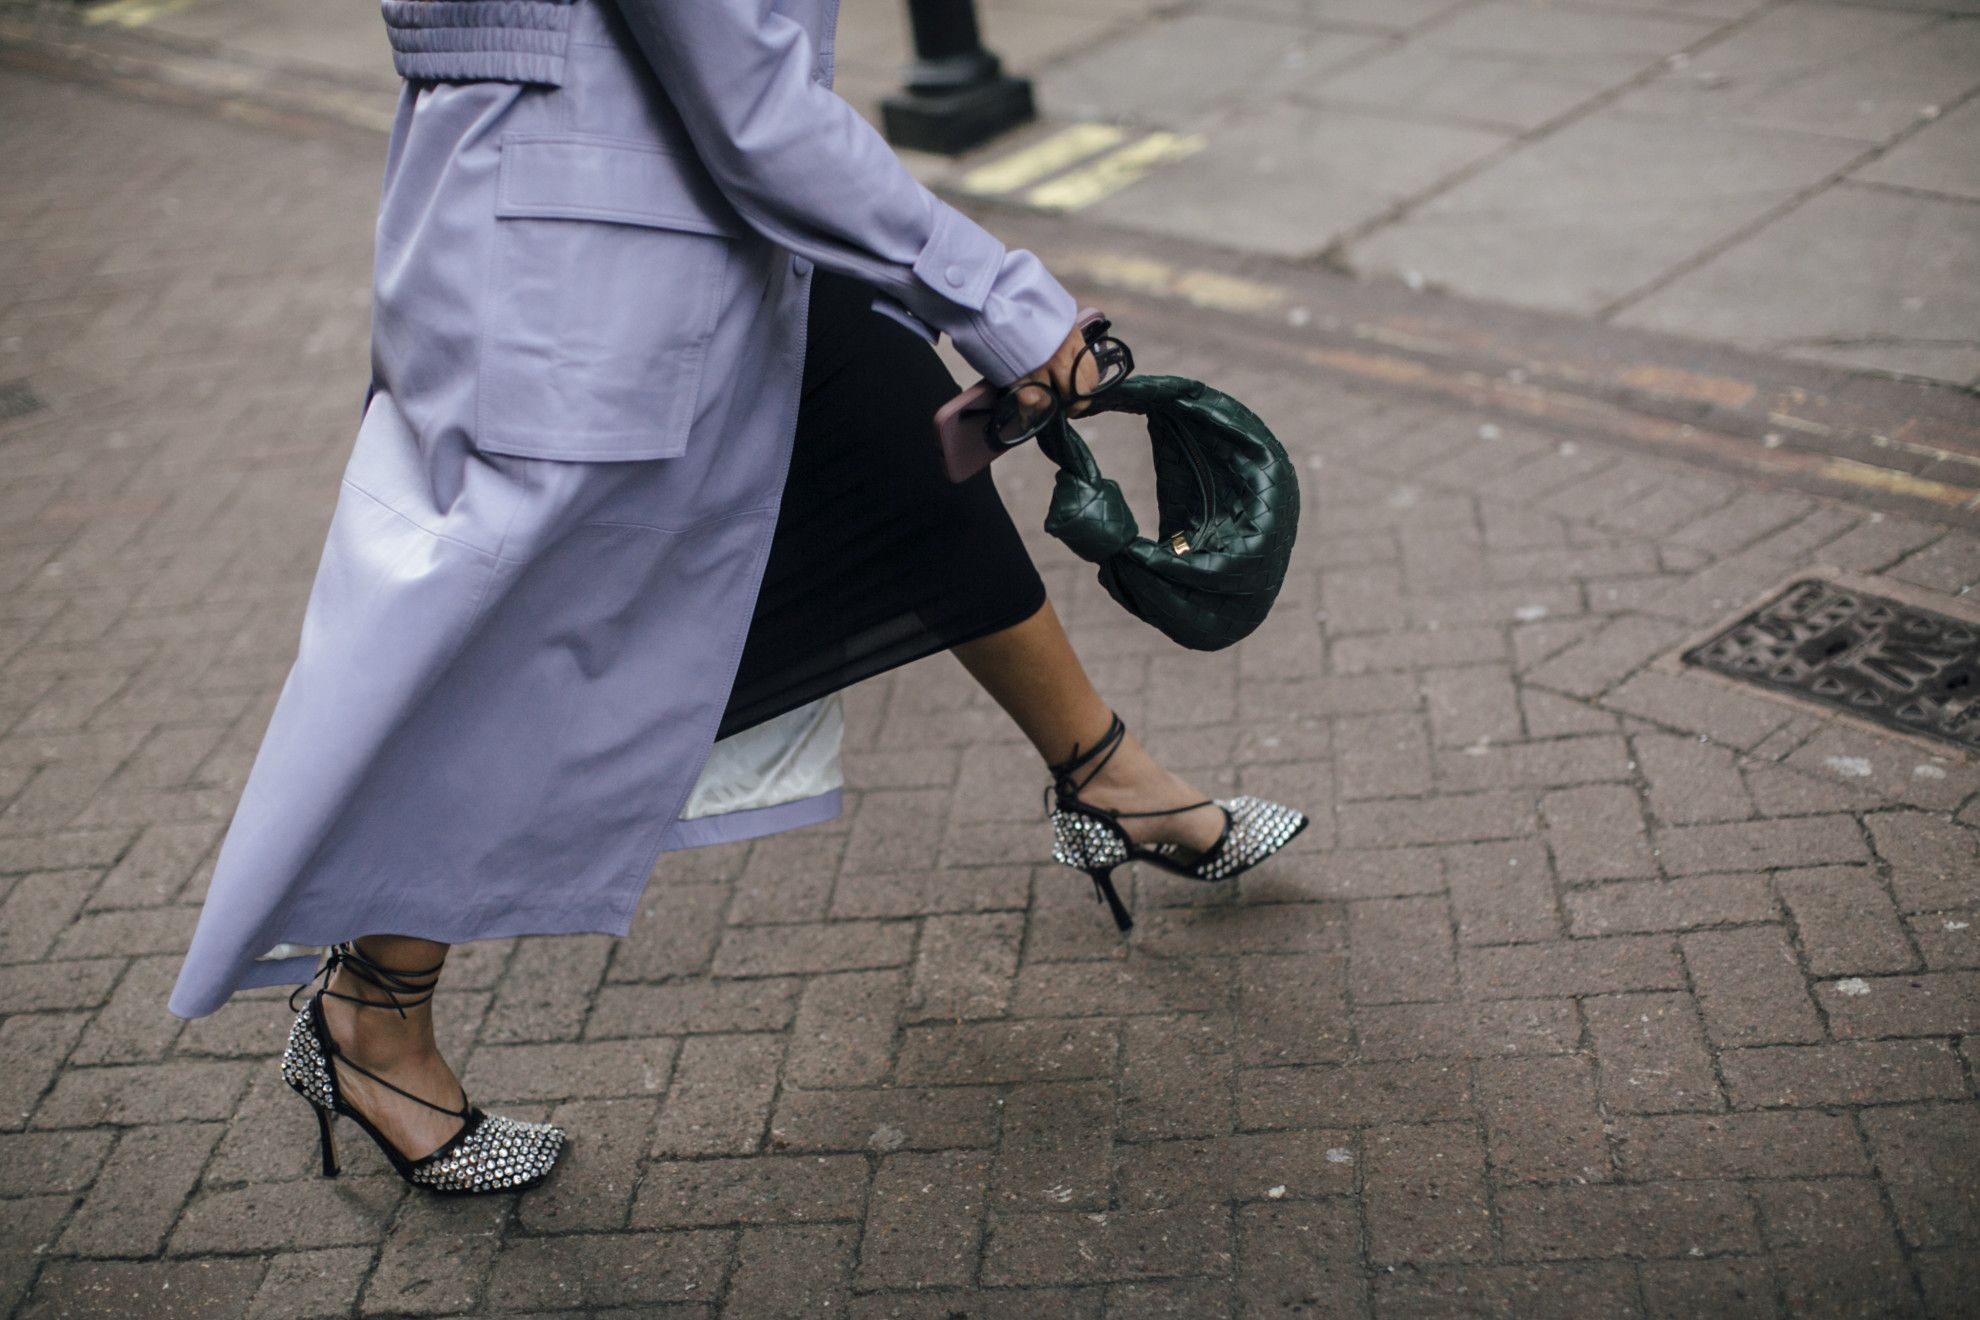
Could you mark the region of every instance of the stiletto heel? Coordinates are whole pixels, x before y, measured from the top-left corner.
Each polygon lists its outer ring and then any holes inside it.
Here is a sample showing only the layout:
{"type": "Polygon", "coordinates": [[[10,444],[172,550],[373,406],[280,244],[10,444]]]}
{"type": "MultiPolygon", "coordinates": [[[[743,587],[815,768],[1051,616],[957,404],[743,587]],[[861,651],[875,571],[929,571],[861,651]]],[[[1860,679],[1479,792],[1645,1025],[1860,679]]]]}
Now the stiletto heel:
{"type": "Polygon", "coordinates": [[[1309,818],[1295,809],[1245,794],[1226,800],[1206,800],[1171,809],[1139,812],[1116,811],[1083,802],[1078,793],[1098,775],[1126,735],[1125,725],[1116,713],[1103,737],[1083,753],[1076,746],[1068,760],[1047,767],[1054,778],[1045,793],[1054,829],[1054,859],[1086,873],[1094,880],[1097,901],[1106,901],[1121,932],[1129,931],[1133,923],[1110,878],[1114,868],[1131,861],[1145,861],[1185,878],[1212,883],[1233,878],[1275,854],[1306,827],[1309,818]],[[1135,845],[1120,822],[1126,819],[1173,815],[1213,804],[1225,814],[1225,827],[1211,846],[1195,854],[1173,843],[1135,845]],[[1082,777],[1074,778],[1091,763],[1092,769],[1082,777]]]}
{"type": "Polygon", "coordinates": [[[524,1190],[544,1180],[556,1163],[568,1138],[562,1130],[550,1124],[524,1122],[478,1110],[462,1095],[460,1108],[448,1108],[411,1093],[359,1065],[340,1051],[329,1031],[321,1003],[326,996],[368,1008],[404,1011],[430,1000],[440,967],[413,972],[392,971],[369,961],[349,943],[333,946],[319,975],[323,984],[299,1009],[281,1065],[284,1081],[312,1105],[318,1120],[325,1177],[339,1174],[332,1123],[337,1116],[349,1117],[370,1137],[404,1181],[437,1193],[459,1195],[524,1190]],[[426,1108],[462,1119],[462,1127],[435,1151],[414,1160],[402,1154],[376,1126],[344,1097],[336,1075],[339,1064],[426,1108]],[[385,994],[382,1002],[328,990],[331,975],[340,965],[385,994]],[[402,1000],[399,994],[424,990],[420,997],[402,1000]]]}
{"type": "Polygon", "coordinates": [[[333,1127],[333,1111],[313,1106],[319,1124],[323,1173],[325,1178],[333,1178],[339,1175],[339,1167],[336,1157],[333,1127]]]}
{"type": "Polygon", "coordinates": [[[1088,873],[1092,879],[1096,890],[1096,901],[1105,900],[1119,929],[1123,934],[1132,928],[1132,918],[1119,896],[1111,880],[1111,868],[1090,870],[1088,873]]]}

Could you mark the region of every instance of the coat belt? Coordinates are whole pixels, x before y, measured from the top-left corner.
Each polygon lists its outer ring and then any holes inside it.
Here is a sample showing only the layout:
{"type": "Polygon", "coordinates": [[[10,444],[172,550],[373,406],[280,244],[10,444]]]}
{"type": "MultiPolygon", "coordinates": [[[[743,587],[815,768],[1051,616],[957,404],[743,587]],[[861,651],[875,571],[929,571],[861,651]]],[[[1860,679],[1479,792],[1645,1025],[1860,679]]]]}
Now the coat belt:
{"type": "Polygon", "coordinates": [[[380,0],[392,49],[395,69],[403,78],[430,81],[497,81],[561,86],[575,0],[380,0]]]}

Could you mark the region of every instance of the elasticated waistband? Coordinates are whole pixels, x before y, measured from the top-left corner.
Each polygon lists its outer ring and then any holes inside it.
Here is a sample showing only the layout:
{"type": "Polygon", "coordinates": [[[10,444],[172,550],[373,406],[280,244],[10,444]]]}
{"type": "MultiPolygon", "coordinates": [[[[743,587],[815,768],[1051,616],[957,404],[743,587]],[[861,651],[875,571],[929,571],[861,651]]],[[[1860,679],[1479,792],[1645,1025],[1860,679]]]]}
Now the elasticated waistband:
{"type": "Polygon", "coordinates": [[[495,81],[561,86],[575,0],[380,0],[397,72],[406,79],[433,81],[495,81]]]}

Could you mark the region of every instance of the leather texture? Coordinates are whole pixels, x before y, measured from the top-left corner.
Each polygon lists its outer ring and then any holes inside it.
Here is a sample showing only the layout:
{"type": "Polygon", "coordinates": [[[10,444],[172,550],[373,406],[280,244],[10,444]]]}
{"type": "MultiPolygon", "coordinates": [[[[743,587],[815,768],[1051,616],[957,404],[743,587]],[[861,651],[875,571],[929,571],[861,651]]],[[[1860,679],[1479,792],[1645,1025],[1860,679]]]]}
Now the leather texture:
{"type": "Polygon", "coordinates": [[[1232,397],[1195,380],[1173,376],[1132,376],[1096,399],[1092,411],[1135,413],[1145,418],[1153,453],[1159,521],[1157,537],[1145,537],[1118,484],[1102,474],[1089,447],[1069,423],[1040,435],[1040,448],[1060,467],[1044,529],[1099,568],[1099,581],[1116,602],[1181,645],[1195,650],[1221,650],[1248,635],[1266,618],[1283,584],[1297,530],[1301,498],[1295,468],[1280,442],[1256,415],[1232,397]],[[1179,532],[1189,548],[1179,553],[1171,540],[1179,532]]]}

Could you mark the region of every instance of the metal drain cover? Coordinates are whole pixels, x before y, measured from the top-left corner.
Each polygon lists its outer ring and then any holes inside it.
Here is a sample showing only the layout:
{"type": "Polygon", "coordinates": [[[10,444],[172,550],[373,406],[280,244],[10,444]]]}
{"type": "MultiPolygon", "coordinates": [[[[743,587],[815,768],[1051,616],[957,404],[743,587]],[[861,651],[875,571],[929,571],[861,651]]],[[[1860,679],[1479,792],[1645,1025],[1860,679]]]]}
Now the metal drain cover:
{"type": "Polygon", "coordinates": [[[1899,731],[1930,736],[1968,748],[1980,748],[1980,627],[1918,606],[1822,580],[1799,580],[1766,604],[1682,656],[1683,662],[1764,687],[1781,690],[1899,731]]]}

